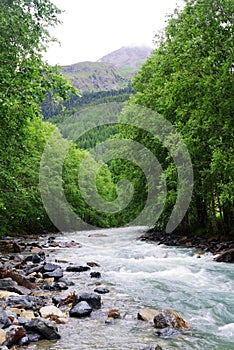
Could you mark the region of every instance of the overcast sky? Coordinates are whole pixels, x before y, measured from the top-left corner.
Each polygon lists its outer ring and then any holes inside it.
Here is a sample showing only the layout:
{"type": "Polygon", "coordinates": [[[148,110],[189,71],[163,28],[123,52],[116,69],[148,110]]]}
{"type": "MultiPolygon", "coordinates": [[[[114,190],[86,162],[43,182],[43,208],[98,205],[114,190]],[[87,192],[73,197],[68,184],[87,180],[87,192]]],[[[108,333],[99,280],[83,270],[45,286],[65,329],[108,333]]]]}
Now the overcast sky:
{"type": "Polygon", "coordinates": [[[63,24],[50,31],[60,42],[60,44],[52,44],[44,58],[51,64],[67,65],[83,61],[95,61],[107,54],[123,46],[144,45],[153,47],[153,42],[154,34],[165,27],[166,14],[172,13],[177,4],[181,4],[183,0],[81,0],[50,0],[54,3],[61,9],[65,11],[60,17],[63,22],[63,24]]]}

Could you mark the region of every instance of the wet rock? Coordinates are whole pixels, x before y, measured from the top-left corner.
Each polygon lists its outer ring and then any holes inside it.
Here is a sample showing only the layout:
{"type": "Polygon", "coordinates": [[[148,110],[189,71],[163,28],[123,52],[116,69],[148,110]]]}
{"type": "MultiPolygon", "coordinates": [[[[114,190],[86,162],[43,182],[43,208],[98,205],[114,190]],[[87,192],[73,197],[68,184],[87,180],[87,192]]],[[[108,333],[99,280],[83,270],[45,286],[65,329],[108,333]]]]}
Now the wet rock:
{"type": "Polygon", "coordinates": [[[91,272],[90,274],[91,278],[101,278],[101,273],[99,272],[91,272]]]}
{"type": "Polygon", "coordinates": [[[159,311],[157,310],[147,308],[143,308],[145,309],[142,309],[138,312],[137,317],[140,320],[146,321],[148,322],[152,322],[153,324],[154,320],[154,317],[158,315],[159,313],[159,311]]]}
{"type": "Polygon", "coordinates": [[[1,290],[14,291],[14,290],[17,285],[17,283],[10,278],[9,277],[7,278],[0,279],[0,288],[1,290]]]}
{"type": "Polygon", "coordinates": [[[91,267],[100,267],[101,265],[95,262],[87,262],[87,265],[91,267]]]}
{"type": "Polygon", "coordinates": [[[64,317],[63,312],[55,306],[51,305],[47,306],[45,306],[40,309],[40,311],[41,317],[46,318],[51,317],[49,316],[53,316],[64,317]]]}
{"type": "Polygon", "coordinates": [[[167,310],[163,310],[158,313],[154,318],[154,323],[155,327],[160,329],[167,328],[167,327],[180,329],[181,328],[189,328],[189,327],[188,323],[173,310],[169,309],[167,310]]]}
{"type": "Polygon", "coordinates": [[[110,292],[109,289],[102,287],[98,287],[94,289],[94,293],[95,292],[99,294],[105,294],[110,292]]]}
{"type": "Polygon", "coordinates": [[[32,309],[35,305],[35,298],[31,296],[10,296],[7,301],[7,305],[11,307],[17,307],[27,309],[32,309]]]}
{"type": "Polygon", "coordinates": [[[6,311],[1,308],[0,309],[0,328],[5,328],[9,326],[10,324],[11,326],[11,321],[10,321],[6,312],[6,311]]]}
{"type": "Polygon", "coordinates": [[[28,338],[30,343],[31,342],[37,342],[42,339],[44,338],[40,335],[40,334],[28,331],[27,331],[26,335],[28,338]]]}
{"type": "Polygon", "coordinates": [[[28,325],[26,325],[26,328],[31,331],[38,333],[43,339],[54,340],[60,339],[61,337],[56,326],[50,321],[46,319],[39,317],[30,321],[28,325]]]}
{"type": "Polygon", "coordinates": [[[58,282],[54,282],[51,286],[52,290],[60,291],[65,290],[69,289],[68,288],[67,284],[64,282],[60,282],[60,281],[58,282]]]}
{"type": "Polygon", "coordinates": [[[6,340],[6,332],[2,329],[0,329],[0,347],[6,340]]]}
{"type": "Polygon", "coordinates": [[[4,345],[8,346],[6,347],[11,347],[11,346],[19,344],[20,340],[25,336],[25,331],[23,327],[21,326],[15,326],[13,325],[6,329],[6,340],[4,345]]]}
{"type": "Polygon", "coordinates": [[[30,341],[28,336],[25,336],[20,340],[19,345],[20,346],[24,346],[29,345],[30,341]]]}
{"type": "Polygon", "coordinates": [[[217,262],[219,262],[234,263],[234,248],[228,250],[223,253],[222,253],[217,257],[213,259],[217,262]]]}
{"type": "Polygon", "coordinates": [[[70,316],[73,317],[79,317],[77,318],[85,317],[89,316],[91,314],[92,310],[91,306],[85,301],[82,301],[73,306],[69,313],[70,316]]]}
{"type": "Polygon", "coordinates": [[[66,269],[66,271],[71,272],[84,272],[90,270],[90,267],[88,266],[68,266],[66,269]]]}
{"type": "Polygon", "coordinates": [[[40,253],[32,255],[27,256],[24,260],[24,263],[30,263],[30,262],[34,264],[38,264],[39,263],[43,260],[45,259],[41,258],[43,257],[38,254],[40,253]]]}
{"type": "Polygon", "coordinates": [[[50,263],[46,263],[43,267],[44,272],[50,272],[54,271],[58,269],[61,269],[61,266],[54,264],[50,263]]]}
{"type": "Polygon", "coordinates": [[[51,272],[47,272],[43,274],[43,277],[46,278],[55,278],[56,280],[63,277],[63,270],[61,268],[57,268],[57,269],[51,272]]]}
{"type": "Polygon", "coordinates": [[[82,301],[86,301],[90,306],[93,309],[97,309],[101,308],[101,299],[100,295],[99,295],[95,293],[83,293],[79,295],[75,295],[73,302],[73,306],[74,306],[80,302],[82,301]]]}
{"type": "Polygon", "coordinates": [[[120,313],[118,309],[113,309],[109,311],[108,312],[108,318],[110,318],[115,319],[120,318],[120,313]]]}
{"type": "Polygon", "coordinates": [[[180,334],[180,331],[177,329],[169,327],[162,329],[156,331],[156,335],[163,338],[170,338],[176,336],[180,334]]]}

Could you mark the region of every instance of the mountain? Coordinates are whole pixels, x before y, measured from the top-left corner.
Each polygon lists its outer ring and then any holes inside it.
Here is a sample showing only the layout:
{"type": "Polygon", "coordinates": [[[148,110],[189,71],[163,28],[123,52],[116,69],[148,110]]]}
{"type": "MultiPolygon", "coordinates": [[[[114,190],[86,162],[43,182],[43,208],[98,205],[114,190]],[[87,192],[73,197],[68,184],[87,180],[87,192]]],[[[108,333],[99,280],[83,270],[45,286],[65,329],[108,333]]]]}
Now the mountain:
{"type": "Polygon", "coordinates": [[[62,72],[65,77],[81,92],[88,91],[103,91],[112,90],[123,88],[128,85],[128,79],[124,78],[116,68],[111,64],[103,62],[90,62],[82,62],[67,66],[62,67],[62,72]]]}
{"type": "Polygon", "coordinates": [[[62,73],[80,92],[89,91],[101,91],[116,90],[124,88],[128,86],[132,78],[140,67],[151,54],[152,49],[147,47],[123,47],[101,58],[96,62],[82,62],[62,67],[62,73]]]}
{"type": "Polygon", "coordinates": [[[55,103],[48,93],[48,98],[41,106],[42,113],[45,119],[51,118],[57,115],[64,115],[60,118],[65,118],[67,113],[69,114],[71,110],[75,110],[85,107],[83,106],[94,105],[104,103],[117,102],[121,102],[125,101],[129,98],[130,94],[134,93],[131,86],[131,81],[133,77],[147,58],[150,56],[151,50],[150,48],[142,47],[123,47],[101,58],[96,62],[80,62],[72,65],[62,66],[62,74],[75,86],[82,95],[82,97],[72,95],[68,101],[64,101],[62,105],[66,108],[66,112],[62,112],[62,106],[55,103]]]}
{"type": "Polygon", "coordinates": [[[98,62],[104,62],[109,63],[116,67],[120,67],[127,66],[134,67],[137,69],[145,62],[146,58],[150,56],[152,52],[152,48],[148,47],[121,47],[121,48],[106,55],[99,59],[98,62]]]}

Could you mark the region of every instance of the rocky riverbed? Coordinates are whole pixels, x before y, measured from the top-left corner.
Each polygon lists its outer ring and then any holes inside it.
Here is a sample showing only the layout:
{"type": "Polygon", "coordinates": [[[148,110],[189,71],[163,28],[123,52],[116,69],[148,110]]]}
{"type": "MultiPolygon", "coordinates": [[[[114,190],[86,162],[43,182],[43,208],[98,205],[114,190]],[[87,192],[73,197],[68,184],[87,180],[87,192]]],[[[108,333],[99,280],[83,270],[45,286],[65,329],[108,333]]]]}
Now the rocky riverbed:
{"type": "MultiPolygon", "coordinates": [[[[52,344],[60,344],[61,338],[67,331],[76,333],[76,324],[72,320],[79,319],[93,333],[95,327],[95,333],[101,332],[106,327],[110,327],[110,334],[116,330],[119,325],[123,327],[131,322],[141,340],[128,348],[140,350],[170,349],[157,339],[167,339],[187,336],[192,330],[192,326],[177,311],[165,306],[165,302],[161,301],[162,307],[144,307],[131,299],[131,295],[119,294],[115,291],[115,286],[105,282],[102,275],[111,266],[104,266],[100,262],[100,254],[98,260],[92,259],[78,263],[81,250],[89,247],[83,247],[77,239],[68,240],[45,236],[32,239],[19,239],[5,238],[0,240],[1,257],[0,270],[0,349],[5,350],[12,348],[27,349],[34,349],[34,343],[37,349],[58,349],[52,344]],[[146,334],[152,334],[152,338],[144,344],[144,338],[146,334]],[[133,317],[129,318],[128,308],[133,310],[133,317]],[[59,252],[66,251],[66,257],[64,260],[59,252]],[[141,326],[141,321],[145,326],[141,326]]],[[[224,245],[216,246],[221,243],[199,241],[194,255],[199,256],[215,245],[220,254],[215,257],[216,261],[233,247],[228,243],[224,252],[224,245]]],[[[104,246],[99,248],[105,257],[105,242],[109,240],[107,246],[115,247],[116,243],[111,236],[101,233],[86,234],[86,240],[99,240],[103,242],[104,246]]],[[[169,237],[174,239],[174,245],[189,246],[193,243],[185,239],[179,240],[174,237],[169,237]]],[[[85,348],[100,348],[110,350],[109,346],[88,345],[89,339],[85,348]]],[[[138,261],[141,255],[133,251],[129,255],[138,261]]],[[[125,246],[121,245],[120,262],[125,250],[125,246]]],[[[117,345],[112,349],[123,349],[122,345],[117,345]]],[[[70,348],[68,343],[68,349],[75,348],[73,343],[70,348]]],[[[169,257],[167,251],[163,258],[169,257]]],[[[115,335],[121,338],[121,333],[115,335]]],[[[139,249],[138,244],[134,249],[139,249]]],[[[126,243],[130,245],[129,239],[126,243]]],[[[77,349],[81,347],[77,345],[77,349]]]]}
{"type": "MultiPolygon", "coordinates": [[[[55,259],[55,263],[48,262],[47,258],[53,248],[82,248],[81,243],[73,241],[59,242],[53,237],[47,237],[43,243],[38,240],[32,240],[5,238],[0,240],[1,255],[0,272],[0,350],[6,350],[12,348],[27,348],[30,344],[34,344],[43,340],[56,341],[62,338],[57,326],[64,327],[70,322],[71,318],[88,318],[93,313],[102,308],[102,297],[112,291],[98,281],[101,277],[100,266],[96,261],[90,261],[83,265],[76,265],[67,261],[55,259]],[[83,291],[79,287],[76,291],[73,287],[74,272],[76,277],[86,279],[91,287],[83,291]],[[69,288],[72,292],[64,294],[69,288]]],[[[167,337],[178,335],[182,331],[189,328],[188,323],[173,310],[157,310],[146,308],[136,310],[136,319],[148,322],[150,327],[155,327],[158,336],[167,337]]],[[[117,309],[105,309],[106,316],[105,325],[114,324],[115,320],[121,318],[121,311],[117,309]]],[[[151,347],[140,348],[143,350],[162,350],[160,345],[156,344],[151,347]]]]}

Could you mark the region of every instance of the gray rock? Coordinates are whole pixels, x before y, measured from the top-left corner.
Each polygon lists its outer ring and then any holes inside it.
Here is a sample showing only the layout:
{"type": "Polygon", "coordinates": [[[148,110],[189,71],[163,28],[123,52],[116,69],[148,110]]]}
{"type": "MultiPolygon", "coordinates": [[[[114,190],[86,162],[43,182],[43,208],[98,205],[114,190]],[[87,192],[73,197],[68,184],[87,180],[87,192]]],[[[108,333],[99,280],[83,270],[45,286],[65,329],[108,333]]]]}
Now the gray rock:
{"type": "Polygon", "coordinates": [[[40,317],[32,319],[25,327],[27,328],[27,329],[37,333],[40,334],[43,339],[54,340],[60,339],[61,337],[56,326],[50,321],[46,319],[40,317]]]}
{"type": "Polygon", "coordinates": [[[101,273],[96,271],[90,273],[91,278],[101,278],[101,273]]]}
{"type": "Polygon", "coordinates": [[[22,305],[23,308],[28,309],[32,309],[35,305],[35,298],[31,296],[10,296],[7,300],[7,305],[11,307],[15,307],[17,305],[22,305]]]}
{"type": "Polygon", "coordinates": [[[56,270],[49,272],[44,273],[43,276],[45,278],[53,278],[58,279],[62,277],[63,277],[63,270],[61,268],[57,268],[56,270]]]}
{"type": "Polygon", "coordinates": [[[94,293],[95,292],[99,294],[105,294],[110,292],[109,289],[102,287],[98,287],[94,289],[94,293]]]}
{"type": "Polygon", "coordinates": [[[17,283],[10,278],[2,278],[4,279],[0,279],[0,289],[2,290],[11,291],[9,292],[14,291],[14,289],[17,285],[17,283]]]}
{"type": "Polygon", "coordinates": [[[51,272],[57,269],[61,269],[61,266],[54,264],[50,263],[46,263],[43,267],[44,272],[51,272]]]}
{"type": "Polygon", "coordinates": [[[82,301],[86,301],[90,306],[93,309],[97,309],[101,308],[101,299],[100,295],[99,295],[95,293],[83,293],[79,295],[76,295],[73,302],[73,306],[74,306],[80,302],[82,301]]]}
{"type": "Polygon", "coordinates": [[[29,336],[25,336],[20,340],[19,345],[20,346],[24,346],[29,345],[30,341],[28,337],[29,336]]]}
{"type": "Polygon", "coordinates": [[[73,306],[69,313],[71,317],[76,317],[80,318],[82,317],[86,317],[90,315],[92,311],[92,309],[89,304],[86,301],[82,301],[73,306]]]}
{"type": "Polygon", "coordinates": [[[11,326],[11,321],[10,321],[6,312],[6,311],[1,308],[0,309],[0,328],[5,328],[9,326],[10,324],[11,326]]]}
{"type": "Polygon", "coordinates": [[[66,269],[66,271],[71,272],[84,272],[90,270],[90,267],[88,266],[68,266],[66,269]]]}

